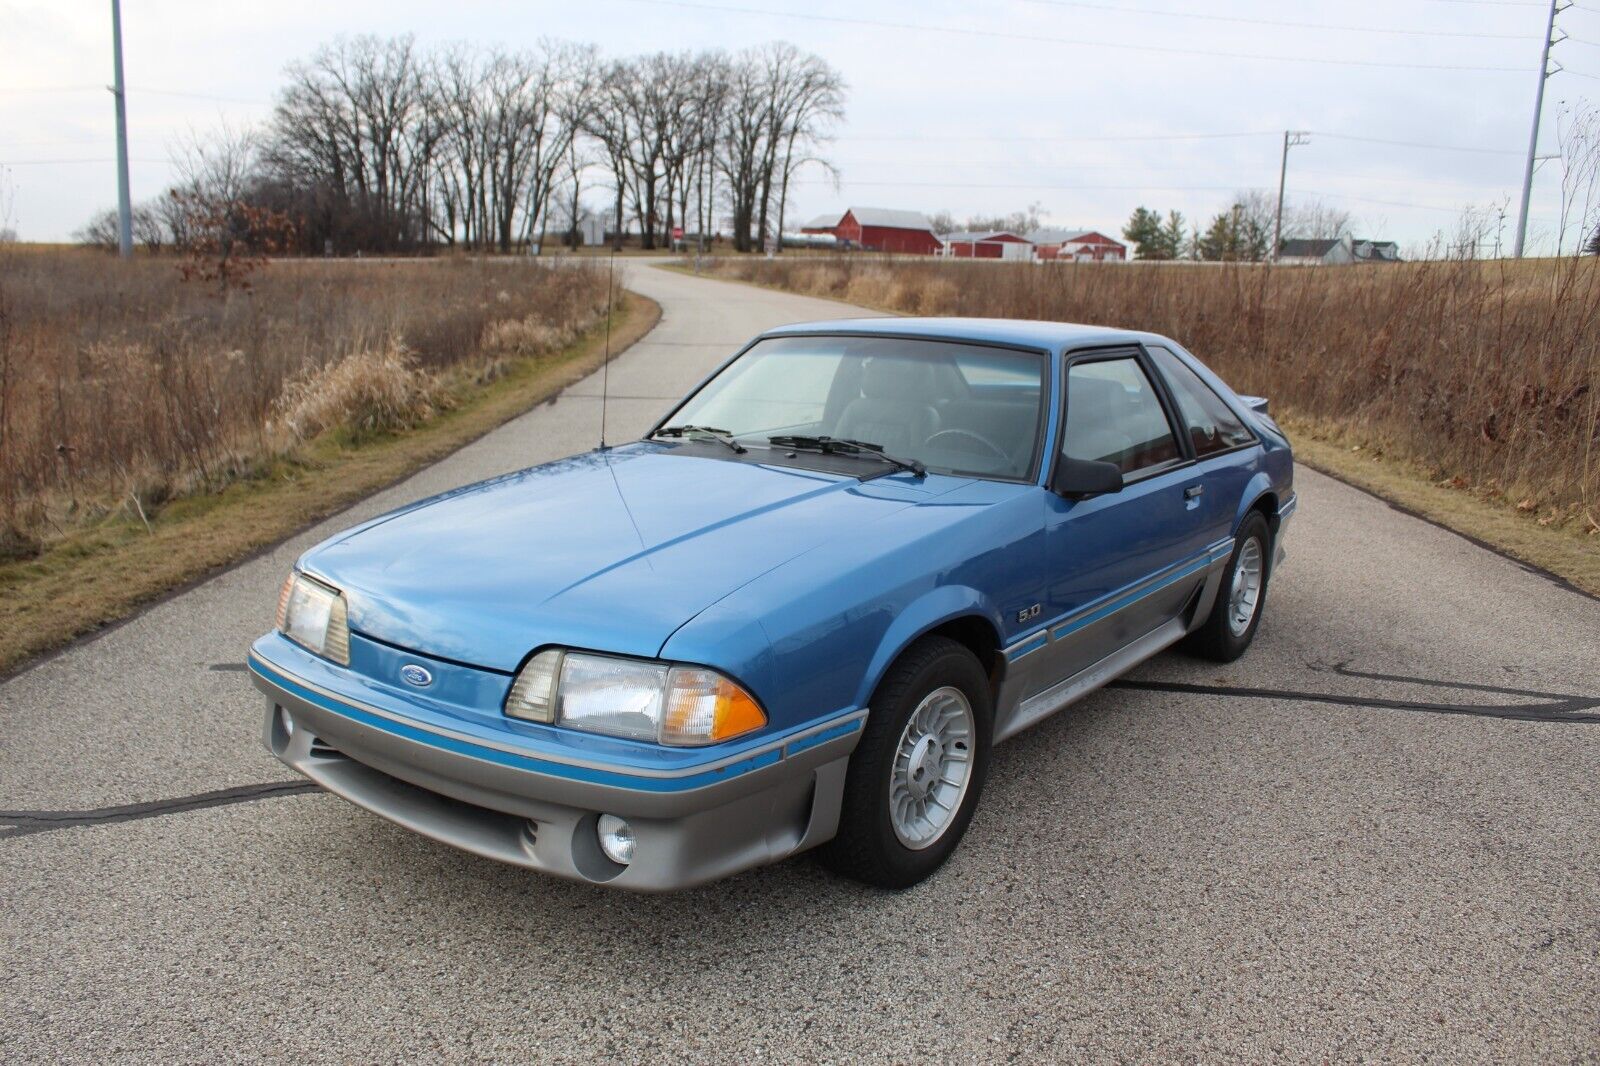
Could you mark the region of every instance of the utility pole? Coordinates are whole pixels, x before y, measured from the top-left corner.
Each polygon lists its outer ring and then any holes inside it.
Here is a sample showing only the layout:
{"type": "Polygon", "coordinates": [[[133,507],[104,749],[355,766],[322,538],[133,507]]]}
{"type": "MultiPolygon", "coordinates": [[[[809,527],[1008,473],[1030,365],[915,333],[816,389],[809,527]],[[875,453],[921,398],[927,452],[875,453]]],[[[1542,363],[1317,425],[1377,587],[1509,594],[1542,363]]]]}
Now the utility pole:
{"type": "Polygon", "coordinates": [[[119,228],[119,253],[124,260],[132,255],[131,208],[124,77],[120,17],[120,0],[111,0],[114,59],[114,84],[111,90],[115,99],[117,147],[119,228]]]}
{"type": "MultiPolygon", "coordinates": [[[[1572,5],[1570,0],[1563,4],[1561,0],[1551,0],[1539,69],[1533,117],[1522,188],[1520,208],[1513,252],[1515,259],[1523,257],[1537,148],[1541,122],[1542,105],[1546,80],[1554,71],[1550,70],[1550,52],[1553,45],[1560,42],[1554,38],[1556,16],[1572,5]]],[[[1567,38],[1564,32],[1561,41],[1567,38]]]]}
{"type": "Polygon", "coordinates": [[[1278,258],[1281,238],[1286,183],[1287,158],[1291,147],[1308,144],[1310,134],[1305,131],[1291,131],[1285,131],[1284,136],[1280,169],[1280,176],[1272,248],[1268,259],[1275,262],[1278,258]]]}

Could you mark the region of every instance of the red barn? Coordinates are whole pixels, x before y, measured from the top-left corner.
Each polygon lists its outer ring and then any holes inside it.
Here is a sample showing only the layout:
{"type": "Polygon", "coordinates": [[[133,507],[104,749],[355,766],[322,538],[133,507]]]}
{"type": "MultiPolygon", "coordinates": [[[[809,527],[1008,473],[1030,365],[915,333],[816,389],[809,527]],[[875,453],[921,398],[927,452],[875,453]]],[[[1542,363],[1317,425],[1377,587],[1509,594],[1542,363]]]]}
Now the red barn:
{"type": "Polygon", "coordinates": [[[1124,261],[1127,257],[1127,249],[1125,245],[1096,231],[1073,231],[1054,229],[1033,231],[1028,237],[1037,246],[1040,259],[1055,259],[1077,261],[1124,261]]]}
{"type": "Polygon", "coordinates": [[[1031,259],[1033,255],[1033,244],[1025,237],[1004,231],[981,233],[957,233],[948,235],[945,239],[948,255],[959,258],[1031,259]]]}
{"type": "Polygon", "coordinates": [[[889,253],[931,255],[938,253],[942,247],[941,241],[934,233],[928,218],[917,212],[876,208],[850,207],[832,230],[839,239],[863,250],[889,253]]]}

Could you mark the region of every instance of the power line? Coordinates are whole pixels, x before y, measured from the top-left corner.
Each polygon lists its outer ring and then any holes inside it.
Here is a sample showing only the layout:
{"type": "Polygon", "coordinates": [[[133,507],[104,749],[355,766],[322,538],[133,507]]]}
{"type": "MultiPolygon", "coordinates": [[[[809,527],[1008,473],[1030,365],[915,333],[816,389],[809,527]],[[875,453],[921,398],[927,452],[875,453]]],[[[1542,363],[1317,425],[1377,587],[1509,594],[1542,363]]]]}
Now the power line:
{"type": "Polygon", "coordinates": [[[1301,195],[1348,200],[1379,205],[1457,214],[1463,213],[1464,205],[1448,206],[1382,199],[1350,194],[1313,190],[1302,190],[1301,195]]]}
{"type": "MultiPolygon", "coordinates": [[[[1013,183],[866,181],[854,181],[845,178],[838,183],[845,186],[884,187],[948,188],[987,190],[1102,191],[1184,191],[1233,192],[1238,190],[1238,184],[1193,186],[1189,185],[1137,184],[1095,184],[1013,183]]],[[[790,184],[834,185],[833,180],[824,178],[797,179],[790,184]]]]}
{"type": "Polygon", "coordinates": [[[1471,153],[1521,156],[1521,151],[1470,146],[1376,138],[1319,131],[1310,131],[1318,136],[1341,140],[1385,145],[1471,153]]]}
{"type": "Polygon", "coordinates": [[[1530,7],[1544,7],[1543,3],[1538,0],[1422,0],[1422,2],[1441,3],[1448,3],[1472,6],[1530,7]]]}
{"type": "Polygon", "coordinates": [[[105,86],[85,85],[51,85],[41,86],[0,87],[0,94],[12,95],[23,94],[67,92],[97,92],[104,91],[105,86]]]}
{"type": "MultiPolygon", "coordinates": [[[[1259,130],[1230,132],[1101,136],[1094,135],[1027,136],[1023,137],[976,135],[906,135],[898,134],[872,135],[868,134],[834,138],[835,141],[1019,143],[1098,143],[1188,141],[1266,137],[1280,137],[1282,131],[1259,130]]],[[[1317,136],[1335,139],[1402,147],[1487,154],[1521,155],[1518,151],[1488,147],[1367,137],[1312,129],[1317,136]]]]}
{"type": "MultiPolygon", "coordinates": [[[[908,187],[938,189],[1010,190],[1053,192],[1110,191],[1170,192],[1213,192],[1234,193],[1240,190],[1238,184],[1222,185],[1108,184],[922,182],[852,181],[846,179],[840,183],[846,186],[881,187],[908,187]]],[[[1459,214],[1465,205],[1449,206],[1383,199],[1344,193],[1304,189],[1298,195],[1358,201],[1380,205],[1459,214]]],[[[833,185],[829,179],[802,179],[794,183],[804,185],[833,185]]]]}
{"type": "Polygon", "coordinates": [[[904,31],[943,33],[969,38],[981,38],[1098,48],[1148,53],[1257,61],[1383,69],[1408,69],[1523,73],[1520,67],[1414,63],[1334,58],[1323,56],[1293,56],[1173,47],[1016,33],[789,11],[779,11],[683,0],[624,0],[624,2],[763,17],[770,17],[904,31]]]}
{"type": "Polygon", "coordinates": [[[981,135],[974,136],[962,135],[856,135],[832,138],[836,141],[865,141],[886,142],[913,141],[966,141],[990,143],[1020,143],[1029,142],[1050,143],[1073,142],[1099,143],[1114,142],[1147,142],[1247,138],[1269,136],[1277,136],[1280,131],[1260,130],[1239,132],[1130,135],[995,136],[981,135]]]}
{"type": "Polygon", "coordinates": [[[211,102],[231,103],[258,106],[272,106],[272,101],[258,99],[224,96],[186,91],[158,89],[135,86],[131,86],[132,91],[148,95],[154,95],[201,100],[211,102]]]}
{"type": "MultiPolygon", "coordinates": [[[[52,165],[95,164],[117,163],[117,159],[113,157],[93,158],[28,159],[18,160],[0,160],[0,166],[29,166],[52,165]]],[[[158,164],[170,162],[169,160],[149,157],[135,157],[130,161],[148,164],[158,164]]]]}
{"type": "MultiPolygon", "coordinates": [[[[200,93],[183,90],[172,90],[139,86],[128,86],[128,91],[143,94],[200,100],[209,102],[230,103],[261,106],[271,106],[272,101],[200,93]]],[[[15,95],[52,93],[103,92],[107,87],[92,85],[48,85],[38,86],[0,87],[0,94],[15,95]]]]}
{"type": "Polygon", "coordinates": [[[1525,34],[1490,33],[1431,29],[1397,29],[1383,27],[1320,23],[1132,7],[1090,2],[1086,0],[1025,0],[1025,2],[1046,6],[1103,11],[1120,14],[1133,14],[1204,21],[1330,31],[1437,38],[1442,37],[1505,40],[1530,40],[1537,39],[1525,34]]]}

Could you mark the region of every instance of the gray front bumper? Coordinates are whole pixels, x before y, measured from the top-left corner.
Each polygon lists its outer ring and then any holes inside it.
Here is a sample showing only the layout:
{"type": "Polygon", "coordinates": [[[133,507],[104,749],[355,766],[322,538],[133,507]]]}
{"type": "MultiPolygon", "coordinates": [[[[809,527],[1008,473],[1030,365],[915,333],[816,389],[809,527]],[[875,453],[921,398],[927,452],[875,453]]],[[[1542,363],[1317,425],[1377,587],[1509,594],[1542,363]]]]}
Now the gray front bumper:
{"type": "Polygon", "coordinates": [[[265,744],[284,763],[335,794],[407,828],[473,853],[571,879],[645,892],[687,888],[786,857],[830,839],[836,833],[847,760],[859,737],[856,731],[794,751],[778,761],[728,779],[681,792],[645,791],[577,780],[510,767],[408,739],[318,706],[253,672],[254,683],[268,695],[265,744]],[[628,818],[637,840],[634,862],[624,867],[611,861],[599,848],[595,822],[604,812],[628,818]]]}

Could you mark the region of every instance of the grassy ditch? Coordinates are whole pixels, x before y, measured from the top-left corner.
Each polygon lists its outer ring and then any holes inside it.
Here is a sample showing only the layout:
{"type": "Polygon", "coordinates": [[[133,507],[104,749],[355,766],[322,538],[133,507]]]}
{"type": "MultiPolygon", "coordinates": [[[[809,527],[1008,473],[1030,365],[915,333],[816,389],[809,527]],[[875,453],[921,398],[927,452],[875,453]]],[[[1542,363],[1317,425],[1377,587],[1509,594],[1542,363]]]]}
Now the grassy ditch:
{"type": "MultiPolygon", "coordinates": [[[[455,335],[464,339],[445,359],[446,344],[433,344],[431,359],[392,328],[372,347],[353,345],[342,357],[299,367],[282,376],[256,430],[244,416],[224,434],[236,444],[192,469],[180,461],[163,464],[131,447],[118,478],[114,462],[99,482],[82,470],[69,504],[59,480],[34,485],[30,501],[35,522],[13,501],[12,547],[0,563],[0,675],[13,671],[32,657],[120,618],[162,595],[248,556],[447,455],[549,397],[601,365],[604,353],[604,276],[561,297],[574,309],[565,319],[533,306],[550,295],[498,299],[506,280],[491,277],[488,302],[462,299],[455,335]]],[[[657,304],[630,293],[619,300],[612,316],[611,350],[619,353],[650,329],[660,316],[657,304]]],[[[444,326],[420,313],[411,336],[444,326]]],[[[421,299],[428,284],[426,276],[405,286],[421,299]]],[[[406,296],[391,293],[394,308],[404,308],[406,296]]]]}

